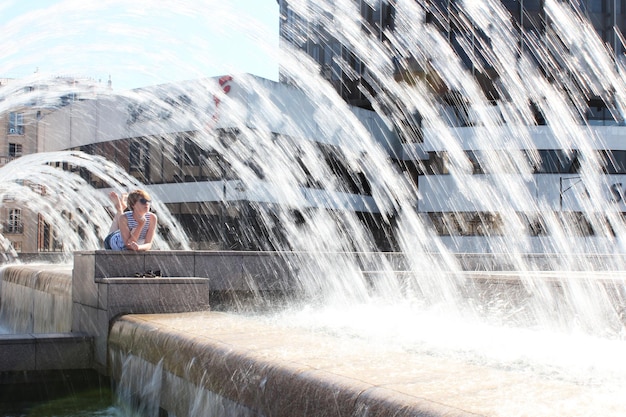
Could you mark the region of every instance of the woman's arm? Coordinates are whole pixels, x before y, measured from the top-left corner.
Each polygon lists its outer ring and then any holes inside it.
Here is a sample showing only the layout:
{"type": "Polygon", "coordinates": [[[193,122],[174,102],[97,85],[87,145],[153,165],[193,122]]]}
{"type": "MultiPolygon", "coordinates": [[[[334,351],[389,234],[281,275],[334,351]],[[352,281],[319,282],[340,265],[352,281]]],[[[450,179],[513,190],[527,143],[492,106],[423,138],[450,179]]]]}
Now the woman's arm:
{"type": "MultiPolygon", "coordinates": [[[[137,241],[145,224],[146,220],[145,218],[138,221],[137,226],[131,230],[130,229],[128,223],[128,218],[125,216],[121,216],[119,224],[120,228],[120,232],[124,242],[127,249],[135,251],[140,250],[139,247],[144,245],[138,245],[137,241]]],[[[152,228],[152,223],[151,221],[149,228],[152,228]]]]}
{"type": "Polygon", "coordinates": [[[131,238],[131,232],[128,225],[128,221],[127,216],[123,215],[118,219],[118,223],[121,236],[123,241],[125,245],[129,245],[128,244],[131,238]]]}
{"type": "Polygon", "coordinates": [[[153,240],[158,222],[157,216],[150,212],[150,221],[148,230],[143,244],[138,244],[135,250],[142,251],[146,251],[151,249],[153,240]]]}

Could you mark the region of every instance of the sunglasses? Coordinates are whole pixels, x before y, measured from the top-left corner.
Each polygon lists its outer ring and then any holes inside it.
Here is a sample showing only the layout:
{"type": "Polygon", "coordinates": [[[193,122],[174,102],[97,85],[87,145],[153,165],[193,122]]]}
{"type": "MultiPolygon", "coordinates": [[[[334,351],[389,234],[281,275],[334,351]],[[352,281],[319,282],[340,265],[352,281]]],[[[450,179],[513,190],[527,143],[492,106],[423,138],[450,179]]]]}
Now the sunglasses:
{"type": "Polygon", "coordinates": [[[151,200],[146,199],[144,198],[140,198],[138,201],[142,204],[146,204],[151,203],[151,200]]]}

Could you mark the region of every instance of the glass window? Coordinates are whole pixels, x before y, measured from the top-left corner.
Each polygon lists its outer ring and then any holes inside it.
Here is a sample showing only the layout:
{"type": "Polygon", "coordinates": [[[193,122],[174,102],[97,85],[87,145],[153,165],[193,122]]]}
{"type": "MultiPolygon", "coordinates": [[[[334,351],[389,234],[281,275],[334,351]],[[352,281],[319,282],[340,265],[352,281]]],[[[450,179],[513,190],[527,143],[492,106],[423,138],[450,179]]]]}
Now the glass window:
{"type": "Polygon", "coordinates": [[[601,152],[600,157],[602,161],[603,168],[606,174],[626,174],[626,151],[620,150],[606,150],[601,152]]]}
{"type": "Polygon", "coordinates": [[[501,235],[503,232],[503,223],[500,215],[496,213],[480,212],[432,212],[428,214],[437,234],[444,236],[486,236],[501,235]]]}
{"type": "Polygon", "coordinates": [[[523,8],[527,11],[540,11],[541,9],[541,0],[521,0],[522,2],[523,8]]]}
{"type": "Polygon", "coordinates": [[[149,173],[150,165],[149,144],[145,138],[131,139],[129,151],[129,167],[131,173],[141,173],[143,179],[149,178],[149,173]]]}
{"type": "Polygon", "coordinates": [[[200,156],[202,155],[202,151],[198,145],[192,142],[188,139],[184,139],[184,146],[183,161],[184,165],[197,166],[200,164],[200,156]]]}
{"type": "Polygon", "coordinates": [[[24,135],[24,128],[23,113],[11,112],[9,114],[8,134],[15,134],[24,135]]]}
{"type": "Polygon", "coordinates": [[[14,208],[9,210],[7,226],[6,231],[9,233],[23,233],[23,226],[21,213],[21,209],[14,208]]]}
{"type": "Polygon", "coordinates": [[[379,0],[377,1],[361,1],[361,14],[366,25],[364,28],[369,30],[378,37],[381,33],[383,26],[382,18],[383,14],[383,10],[384,4],[379,0]]]}
{"type": "Polygon", "coordinates": [[[521,11],[521,5],[519,1],[515,0],[502,0],[502,3],[507,9],[511,14],[515,21],[519,22],[520,21],[521,11]]]}
{"type": "Polygon", "coordinates": [[[361,3],[361,14],[363,18],[366,22],[371,23],[373,22],[373,6],[370,5],[369,2],[363,1],[361,3]]]}
{"type": "Polygon", "coordinates": [[[577,165],[577,154],[575,151],[569,152],[562,150],[538,150],[538,160],[533,160],[535,166],[534,173],[575,173],[577,165]]]}
{"type": "Polygon", "coordinates": [[[22,144],[13,143],[9,143],[9,157],[14,158],[22,156],[22,144]]]}
{"type": "Polygon", "coordinates": [[[444,152],[439,153],[437,152],[429,152],[429,158],[427,162],[425,167],[428,174],[436,175],[449,174],[448,165],[448,155],[444,152]]]}
{"type": "Polygon", "coordinates": [[[482,155],[480,151],[469,151],[466,153],[469,160],[472,165],[472,174],[484,174],[485,172],[484,167],[484,163],[483,159],[484,155],[482,155]]]}
{"type": "Polygon", "coordinates": [[[312,44],[310,45],[310,49],[311,53],[310,54],[314,61],[318,63],[321,63],[320,50],[320,45],[316,44],[312,44]]]}
{"type": "Polygon", "coordinates": [[[332,70],[331,74],[332,80],[340,80],[342,71],[341,72],[340,62],[342,57],[341,54],[342,49],[340,44],[337,42],[333,42],[332,47],[332,70]]]}
{"type": "Polygon", "coordinates": [[[589,0],[588,5],[589,11],[592,13],[604,13],[605,9],[605,0],[589,0]]]}
{"type": "Polygon", "coordinates": [[[332,78],[333,56],[333,51],[332,46],[328,44],[323,44],[323,50],[321,64],[321,73],[323,77],[327,80],[331,80],[332,78]]]}

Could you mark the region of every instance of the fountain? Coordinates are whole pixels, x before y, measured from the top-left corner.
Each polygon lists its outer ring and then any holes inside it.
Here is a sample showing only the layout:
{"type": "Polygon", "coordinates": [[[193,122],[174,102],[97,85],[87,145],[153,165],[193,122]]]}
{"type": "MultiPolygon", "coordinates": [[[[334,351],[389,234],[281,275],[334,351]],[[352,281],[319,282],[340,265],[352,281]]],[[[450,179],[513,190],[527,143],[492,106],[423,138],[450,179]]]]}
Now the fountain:
{"type": "MultiPolygon", "coordinates": [[[[545,13],[553,24],[543,38],[527,33],[524,51],[509,40],[519,37],[508,13],[498,1],[464,2],[457,23],[469,37],[458,40],[477,54],[464,57],[496,74],[497,106],[489,99],[445,37],[423,18],[427,11],[414,1],[396,1],[396,26],[382,41],[362,33],[359,10],[350,2],[291,2],[294,11],[339,40],[367,67],[367,95],[382,125],[417,143],[385,142],[375,137],[360,111],[350,108],[319,74],[319,68],[308,56],[285,45],[280,72],[306,99],[301,108],[274,98],[271,83],[244,74],[235,76],[239,92],[259,106],[253,112],[211,79],[180,85],[195,106],[177,104],[167,118],[195,133],[192,140],[202,150],[223,154],[256,215],[261,233],[243,238],[260,249],[284,252],[298,293],[278,306],[265,299],[262,312],[241,304],[238,317],[207,312],[175,315],[126,316],[114,323],[111,333],[111,372],[146,402],[149,415],[178,390],[190,399],[180,412],[249,415],[290,413],[288,400],[308,396],[322,403],[340,399],[355,406],[346,414],[384,413],[388,404],[438,415],[446,412],[486,414],[623,414],[626,369],[621,358],[624,347],[624,229],[620,175],[607,176],[600,150],[620,149],[624,101],[623,62],[610,54],[575,7],[556,1],[545,1],[545,13]],[[564,157],[577,162],[576,172],[558,178],[538,171],[547,150],[562,150],[564,157]],[[585,121],[590,96],[599,97],[611,110],[615,123],[604,130],[585,121]],[[346,365],[304,362],[314,356],[310,345],[332,346],[346,365]],[[393,158],[427,173],[445,150],[445,170],[410,181],[410,171],[401,172],[393,158]],[[343,195],[361,195],[374,215],[364,219],[344,205],[343,195]],[[481,214],[479,241],[451,232],[471,228],[466,213],[481,214]],[[383,382],[373,388],[369,380],[396,373],[413,382],[412,389],[383,382]],[[278,381],[310,382],[302,392],[295,388],[281,402],[278,381]],[[475,270],[467,267],[467,247],[482,255],[475,270]],[[275,363],[262,367],[265,353],[298,376],[285,376],[275,363]],[[441,96],[443,89],[462,107],[466,114],[460,116],[441,96]],[[353,175],[339,181],[332,161],[338,161],[353,175]],[[240,359],[249,364],[249,378],[233,370],[240,359]],[[421,138],[406,124],[419,113],[421,138]],[[228,326],[239,329],[239,340],[221,332],[228,326]],[[410,77],[399,82],[394,62],[410,77]],[[189,352],[188,362],[171,355],[180,351],[189,352]],[[430,213],[449,212],[439,223],[430,213]],[[203,351],[224,355],[220,363],[203,351]],[[423,71],[412,72],[411,56],[423,71]],[[467,385],[478,385],[483,391],[468,391],[467,385]],[[232,385],[217,386],[229,377],[232,385]],[[535,122],[539,112],[546,124],[535,122]],[[540,231],[531,236],[529,224],[540,231]],[[328,374],[341,375],[329,383],[328,374]],[[237,136],[219,134],[227,129],[237,136]],[[281,341],[264,339],[266,333],[281,341]],[[311,381],[326,381],[321,388],[311,381]]],[[[9,192],[68,232],[61,239],[68,252],[97,249],[108,220],[106,195],[76,176],[51,166],[55,161],[85,168],[117,190],[144,186],[109,161],[79,152],[57,150],[17,159],[0,170],[9,192]],[[41,183],[56,199],[45,199],[28,185],[41,183]],[[78,209],[89,216],[63,217],[78,209]]],[[[103,97],[100,102],[129,100],[155,132],[166,105],[161,96],[166,87],[157,86],[103,97]]],[[[94,120],[87,101],[66,107],[50,117],[94,120]]],[[[167,225],[176,248],[188,249],[184,235],[173,219],[167,225]]],[[[168,159],[173,145],[167,131],[152,136],[168,159]]],[[[210,15],[192,2],[180,2],[181,14],[210,15]]],[[[338,60],[335,65],[350,75],[350,60],[338,60]]],[[[25,98],[21,91],[1,108],[25,98]]],[[[122,130],[143,129],[128,123],[122,130]]],[[[234,204],[223,195],[222,204],[234,204]]]]}

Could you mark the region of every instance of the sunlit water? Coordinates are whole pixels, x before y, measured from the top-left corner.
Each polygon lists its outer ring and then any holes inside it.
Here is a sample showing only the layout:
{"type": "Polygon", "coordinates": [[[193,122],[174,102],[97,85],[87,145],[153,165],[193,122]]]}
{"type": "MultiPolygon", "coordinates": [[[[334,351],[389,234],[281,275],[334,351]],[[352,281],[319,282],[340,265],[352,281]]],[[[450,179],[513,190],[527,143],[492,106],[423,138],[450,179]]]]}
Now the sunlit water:
{"type": "MultiPolygon", "coordinates": [[[[529,52],[519,53],[510,17],[497,1],[464,1],[464,20],[456,23],[479,28],[490,41],[480,46],[482,58],[499,73],[498,93],[508,99],[498,116],[443,35],[422,21],[425,11],[414,1],[397,1],[397,25],[387,44],[362,34],[357,10],[349,2],[293,1],[295,10],[316,22],[351,49],[368,68],[375,109],[391,124],[400,125],[407,112],[420,112],[425,130],[444,143],[449,155],[450,177],[469,202],[489,200],[493,211],[512,215],[504,217],[505,236],[489,236],[490,246],[500,248],[503,259],[516,265],[527,299],[513,300],[506,294],[483,298],[467,292],[466,277],[458,272],[457,263],[426,221],[413,210],[419,194],[327,82],[320,78],[315,63],[298,51],[285,50],[280,58],[282,72],[317,105],[312,116],[325,129],[319,136],[339,145],[341,159],[356,171],[367,175],[382,222],[393,230],[397,249],[408,257],[410,278],[399,280],[390,264],[381,259],[375,267],[384,274],[372,285],[358,267],[355,253],[375,250],[373,239],[352,213],[310,210],[301,186],[305,172],[328,191],[343,192],[318,149],[310,142],[290,139],[303,136],[299,122],[270,104],[255,117],[245,114],[226,96],[220,105],[240,131],[237,142],[223,143],[212,129],[211,115],[200,116],[195,123],[197,144],[224,154],[248,191],[274,187],[283,207],[256,206],[264,222],[268,247],[320,254],[299,267],[298,282],[304,303],[275,315],[285,323],[385,343],[404,349],[450,355],[487,364],[624,388],[626,371],[620,353],[626,351],[623,312],[613,309],[609,295],[591,276],[572,282],[564,271],[558,277],[566,291],[556,294],[547,283],[535,279],[520,254],[531,245],[520,233],[515,211],[549,213],[552,209],[530,198],[528,184],[532,170],[515,150],[486,160],[491,172],[516,172],[512,175],[493,175],[489,181],[472,173],[470,163],[460,144],[447,107],[425,82],[399,83],[393,78],[393,57],[412,54],[433,69],[442,84],[458,93],[483,133],[486,150],[506,150],[510,140],[534,149],[529,136],[535,120],[530,103],[536,104],[563,150],[577,149],[582,155],[581,178],[590,197],[583,202],[583,209],[605,243],[593,248],[598,253],[624,253],[625,228],[617,208],[598,205],[605,183],[591,144],[597,139],[578,116],[585,113],[585,96],[596,95],[611,103],[616,120],[621,122],[625,91],[621,62],[616,62],[583,19],[562,2],[546,1],[546,11],[555,23],[554,32],[542,40],[528,33],[529,52]],[[291,137],[274,137],[268,123],[280,119],[291,137]],[[555,60],[569,67],[569,78],[549,73],[555,60]],[[326,257],[325,253],[349,253],[339,259],[326,257]],[[302,216],[294,223],[294,209],[302,216]]],[[[96,172],[118,191],[141,184],[107,161],[74,151],[21,157],[0,169],[1,195],[12,195],[65,232],[62,237],[66,251],[98,248],[109,223],[107,194],[92,188],[77,175],[52,168],[47,162],[67,162],[96,172]],[[49,192],[45,198],[23,183],[43,184],[49,192]],[[68,219],[62,214],[79,211],[90,215],[68,219]]],[[[151,3],[147,13],[171,13],[178,18],[196,17],[210,24],[217,10],[231,28],[243,29],[242,16],[228,15],[217,1],[209,7],[179,0],[173,8],[151,3]]],[[[141,44],[160,29],[102,21],[99,47],[110,53],[120,47],[107,41],[107,27],[126,34],[123,45],[138,54],[134,62],[142,62],[141,44]]],[[[93,3],[66,16],[67,8],[76,9],[76,2],[65,2],[46,18],[80,33],[103,9],[121,7],[122,3],[113,1],[95,7],[93,3]]],[[[565,271],[578,262],[576,244],[556,218],[546,214],[545,222],[554,233],[545,244],[545,251],[560,254],[559,267],[565,271]]],[[[206,40],[196,45],[197,73],[205,77],[202,67],[218,57],[210,55],[206,40]]],[[[24,14],[25,21],[14,20],[4,33],[18,34],[39,16],[24,14]]],[[[268,91],[253,79],[237,78],[252,93],[263,97],[268,91]]],[[[183,34],[168,37],[164,49],[193,45],[183,34]]],[[[180,229],[157,202],[154,207],[173,232],[180,229]]],[[[62,37],[46,56],[59,58],[69,37],[62,37]]],[[[3,112],[24,98],[16,89],[13,99],[0,103],[3,112]]],[[[151,91],[131,95],[150,106],[155,101],[151,91]]],[[[198,115],[181,107],[176,115],[185,121],[198,115]]],[[[184,233],[172,233],[176,247],[186,247],[184,233]]],[[[41,26],[38,35],[55,40],[54,32],[41,26]]],[[[616,257],[609,270],[626,269],[616,257]]],[[[27,37],[27,45],[37,51],[36,38],[27,37]]],[[[267,48],[262,37],[252,33],[261,48],[267,48]]],[[[323,194],[319,201],[326,202],[333,197],[323,194]]],[[[157,249],[169,246],[157,241],[157,249]]]]}
{"type": "Polygon", "coordinates": [[[373,345],[389,348],[393,351],[406,352],[451,358],[496,368],[534,373],[542,376],[584,385],[611,387],[618,391],[626,390],[626,365],[622,358],[626,343],[623,339],[610,339],[594,336],[581,331],[567,333],[541,328],[523,328],[504,325],[497,325],[453,314],[434,308],[429,310],[419,309],[404,303],[400,305],[383,305],[371,304],[348,307],[309,308],[285,311],[276,317],[268,318],[270,322],[277,319],[283,324],[306,328],[316,332],[350,338],[373,345]]]}

